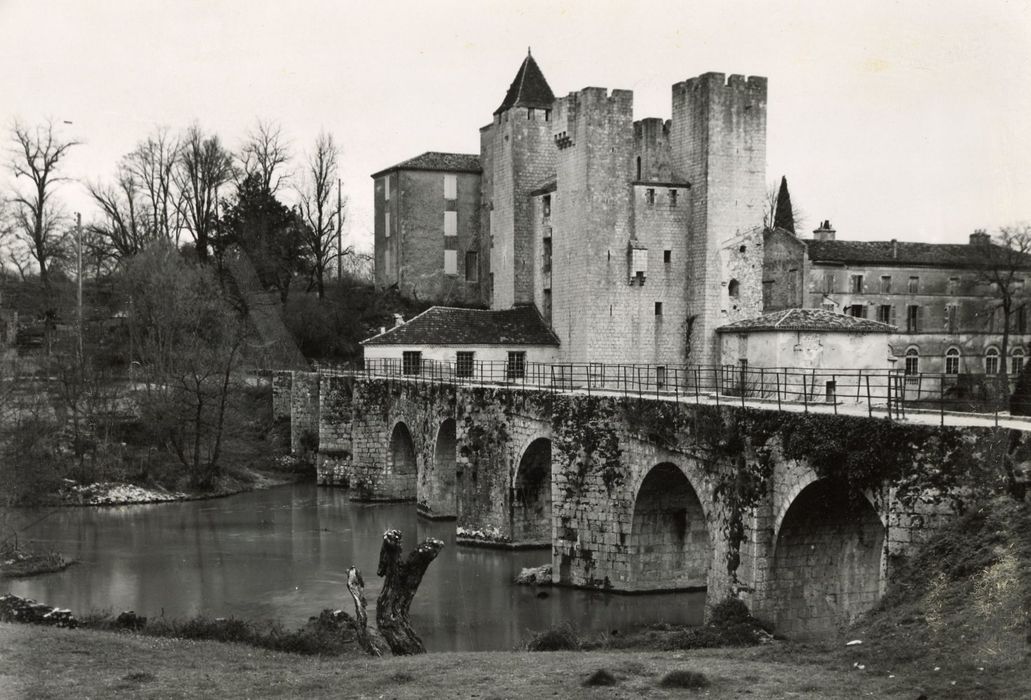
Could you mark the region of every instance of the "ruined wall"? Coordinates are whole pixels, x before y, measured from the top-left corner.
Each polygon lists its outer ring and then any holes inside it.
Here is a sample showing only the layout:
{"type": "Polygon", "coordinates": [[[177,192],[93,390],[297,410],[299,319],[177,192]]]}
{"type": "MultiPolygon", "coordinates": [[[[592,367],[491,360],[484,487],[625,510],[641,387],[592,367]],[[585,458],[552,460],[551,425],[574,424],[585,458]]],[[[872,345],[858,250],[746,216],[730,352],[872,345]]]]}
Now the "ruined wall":
{"type": "Polygon", "coordinates": [[[354,378],[325,372],[319,372],[320,383],[318,428],[319,432],[319,452],[316,465],[317,483],[321,485],[333,485],[346,486],[350,485],[352,446],[351,440],[353,407],[352,401],[354,378]]]}
{"type": "Polygon", "coordinates": [[[291,403],[290,407],[291,425],[291,454],[298,455],[316,451],[318,447],[319,423],[318,418],[319,396],[319,373],[294,371],[291,380],[291,403]]]}
{"type": "Polygon", "coordinates": [[[291,416],[292,396],[292,383],[293,371],[274,371],[272,378],[272,411],[274,420],[289,420],[291,416]]]}

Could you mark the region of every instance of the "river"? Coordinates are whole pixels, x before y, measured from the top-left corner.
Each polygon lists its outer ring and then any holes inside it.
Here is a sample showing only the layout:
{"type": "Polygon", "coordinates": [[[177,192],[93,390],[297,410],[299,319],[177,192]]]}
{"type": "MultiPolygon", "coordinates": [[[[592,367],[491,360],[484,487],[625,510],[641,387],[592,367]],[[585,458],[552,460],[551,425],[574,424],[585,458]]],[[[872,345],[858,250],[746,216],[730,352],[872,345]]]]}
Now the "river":
{"type": "Polygon", "coordinates": [[[426,537],[437,537],[447,544],[427,572],[412,605],[412,623],[430,651],[514,649],[534,632],[568,622],[581,631],[610,632],[653,622],[700,624],[705,593],[622,595],[557,587],[535,589],[512,583],[521,568],[549,562],[548,550],[510,551],[455,546],[454,521],[432,522],[417,517],[414,504],[367,505],[349,502],[347,491],[299,484],[211,500],[113,507],[89,507],[19,512],[24,523],[45,516],[22,536],[78,561],[64,572],[3,582],[0,589],[81,614],[102,610],[133,610],[144,616],[216,616],[278,620],[293,629],[326,607],[354,611],[345,585],[348,566],[356,565],[363,571],[371,615],[382,581],[375,575],[382,532],[393,527],[403,531],[405,552],[426,537]]]}

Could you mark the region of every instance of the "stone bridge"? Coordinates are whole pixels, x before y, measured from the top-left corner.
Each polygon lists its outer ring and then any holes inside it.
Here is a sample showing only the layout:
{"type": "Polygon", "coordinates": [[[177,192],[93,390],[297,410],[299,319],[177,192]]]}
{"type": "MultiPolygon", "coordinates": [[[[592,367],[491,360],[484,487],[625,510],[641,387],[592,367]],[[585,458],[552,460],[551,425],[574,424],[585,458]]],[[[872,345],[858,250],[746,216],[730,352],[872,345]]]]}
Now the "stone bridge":
{"type": "Polygon", "coordinates": [[[460,544],[549,548],[555,583],[624,592],[706,588],[709,605],[734,594],[784,634],[800,637],[837,630],[871,607],[883,592],[892,566],[981,490],[1004,487],[1005,475],[997,466],[1030,459],[1025,432],[1004,429],[915,426],[856,416],[805,415],[727,406],[716,407],[648,398],[551,393],[504,386],[481,387],[321,373],[280,372],[273,379],[275,416],[290,420],[293,451],[315,451],[320,484],[348,486],[355,501],[414,501],[425,518],[454,518],[460,544]]]}

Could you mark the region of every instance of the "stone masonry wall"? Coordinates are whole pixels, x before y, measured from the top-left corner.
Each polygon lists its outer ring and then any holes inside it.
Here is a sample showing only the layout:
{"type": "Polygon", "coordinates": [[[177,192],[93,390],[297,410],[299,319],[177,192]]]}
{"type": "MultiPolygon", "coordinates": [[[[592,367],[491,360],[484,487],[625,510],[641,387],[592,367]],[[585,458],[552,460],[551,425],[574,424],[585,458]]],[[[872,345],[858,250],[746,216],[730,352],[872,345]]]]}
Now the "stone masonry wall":
{"type": "Polygon", "coordinates": [[[272,379],[272,403],[273,419],[276,420],[290,419],[291,415],[292,397],[292,377],[293,373],[290,371],[274,371],[272,379]]]}
{"type": "Polygon", "coordinates": [[[353,409],[352,401],[354,378],[320,371],[319,414],[318,426],[319,436],[319,453],[317,461],[317,483],[321,485],[335,485],[346,486],[350,485],[352,446],[351,442],[353,409]]]}
{"type": "Polygon", "coordinates": [[[291,452],[295,455],[300,455],[308,449],[315,450],[318,446],[319,423],[318,418],[319,394],[319,373],[294,371],[292,375],[291,386],[291,452]]]}

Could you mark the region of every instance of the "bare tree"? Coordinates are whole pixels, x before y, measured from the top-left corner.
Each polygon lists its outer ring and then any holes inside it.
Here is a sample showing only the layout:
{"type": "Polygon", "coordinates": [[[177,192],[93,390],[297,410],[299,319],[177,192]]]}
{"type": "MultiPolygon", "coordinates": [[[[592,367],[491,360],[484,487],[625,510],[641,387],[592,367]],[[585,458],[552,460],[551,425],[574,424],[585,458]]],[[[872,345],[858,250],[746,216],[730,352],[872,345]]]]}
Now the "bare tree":
{"type": "Polygon", "coordinates": [[[348,251],[337,250],[337,228],[338,224],[336,207],[331,198],[337,177],[339,150],[330,134],[322,131],[316,139],[314,150],[309,156],[303,184],[298,190],[300,215],[304,221],[304,248],[310,264],[311,275],[320,299],[324,298],[326,269],[338,255],[345,255],[348,251]]]}
{"type": "Polygon", "coordinates": [[[204,135],[199,126],[195,125],[187,130],[181,140],[177,163],[173,173],[173,179],[181,194],[180,211],[183,216],[183,225],[191,234],[195,242],[198,259],[205,262],[208,258],[210,241],[217,227],[217,204],[219,188],[230,181],[234,172],[231,155],[222,145],[217,135],[204,135]]]}
{"type": "Polygon", "coordinates": [[[238,173],[241,181],[252,175],[256,175],[264,188],[274,195],[291,174],[284,169],[291,157],[289,146],[284,137],[280,125],[274,122],[259,119],[254,129],[249,132],[238,157],[239,164],[238,173]]]}
{"type": "Polygon", "coordinates": [[[116,181],[112,186],[90,181],[86,184],[87,190],[103,213],[103,219],[88,226],[89,231],[105,257],[120,259],[137,254],[153,236],[144,198],[144,192],[135,174],[124,167],[124,163],[119,168],[116,181]]]}
{"type": "Polygon", "coordinates": [[[1003,379],[1008,387],[1008,373],[1009,339],[1019,315],[1026,313],[1031,297],[1025,281],[1031,274],[1031,224],[1023,223],[1001,228],[994,242],[982,231],[974,246],[974,262],[976,266],[978,280],[991,288],[992,300],[987,310],[989,320],[998,315],[1002,315],[1002,330],[1000,368],[1003,379]]]}
{"type": "Polygon", "coordinates": [[[787,185],[786,177],[782,176],[781,182],[770,183],[766,191],[766,195],[764,199],[763,220],[763,228],[772,228],[779,226],[794,233],[803,228],[806,217],[804,212],[792,203],[787,185]],[[792,222],[790,229],[783,224],[788,221],[792,222]]]}
{"type": "Polygon", "coordinates": [[[125,157],[120,165],[121,172],[132,177],[143,192],[146,203],[146,215],[149,219],[148,229],[152,236],[166,238],[178,246],[180,229],[181,193],[176,184],[174,177],[176,167],[179,160],[180,146],[179,140],[162,128],[138,144],[134,150],[125,157]]]}
{"type": "Polygon", "coordinates": [[[58,175],[59,166],[69,150],[80,143],[74,140],[65,140],[55,134],[52,121],[32,129],[16,122],[11,129],[12,155],[9,167],[14,175],[16,186],[25,179],[27,186],[16,191],[12,201],[14,206],[14,234],[25,246],[38,267],[41,281],[45,294],[49,297],[51,292],[50,273],[52,263],[60,259],[69,231],[65,226],[62,214],[54,199],[55,186],[66,179],[58,175]]]}

